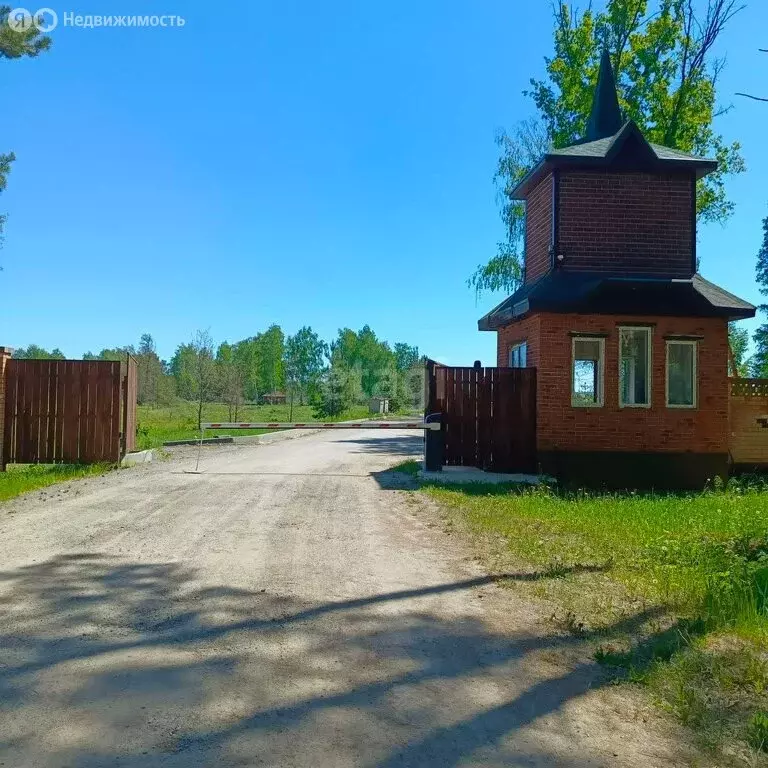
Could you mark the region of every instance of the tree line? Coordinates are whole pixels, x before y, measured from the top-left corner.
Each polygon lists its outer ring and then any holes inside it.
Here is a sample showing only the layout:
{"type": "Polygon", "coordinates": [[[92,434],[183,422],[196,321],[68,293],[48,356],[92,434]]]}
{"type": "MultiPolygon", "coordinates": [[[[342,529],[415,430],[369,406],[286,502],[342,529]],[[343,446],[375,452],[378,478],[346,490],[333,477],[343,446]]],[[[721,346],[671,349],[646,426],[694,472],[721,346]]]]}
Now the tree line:
{"type": "MultiPolygon", "coordinates": [[[[235,343],[223,342],[216,345],[209,331],[197,331],[189,342],[178,345],[172,358],[168,362],[159,357],[153,337],[149,334],[142,335],[138,344],[103,349],[98,353],[86,352],[82,359],[121,361],[131,354],[137,361],[139,403],[145,405],[169,405],[177,399],[197,402],[199,420],[206,402],[225,402],[229,408],[230,420],[236,421],[241,407],[246,403],[285,399],[289,406],[310,404],[316,407],[318,415],[336,416],[374,396],[390,398],[390,410],[419,406],[423,393],[423,360],[417,347],[402,342],[392,345],[378,338],[368,324],[357,332],[348,328],[340,329],[336,338],[328,344],[309,326],[302,327],[295,334],[286,336],[279,325],[272,325],[264,331],[235,343]]],[[[59,348],[49,351],[35,344],[14,351],[14,357],[20,359],[66,359],[59,348]]]]}

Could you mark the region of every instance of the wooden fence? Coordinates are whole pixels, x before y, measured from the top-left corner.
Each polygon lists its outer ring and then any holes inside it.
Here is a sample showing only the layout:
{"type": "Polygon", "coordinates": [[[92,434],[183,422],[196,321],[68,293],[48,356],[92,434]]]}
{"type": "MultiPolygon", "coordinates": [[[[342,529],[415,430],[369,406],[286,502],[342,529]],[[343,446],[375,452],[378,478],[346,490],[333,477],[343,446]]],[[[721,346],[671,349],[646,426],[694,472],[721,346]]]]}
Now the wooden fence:
{"type": "Polygon", "coordinates": [[[732,462],[737,465],[768,466],[768,379],[734,379],[730,380],[729,418],[730,424],[729,447],[732,462]]]}
{"type": "Polygon", "coordinates": [[[136,426],[136,363],[131,357],[125,363],[108,361],[9,360],[6,369],[5,424],[3,463],[82,463],[115,462],[134,447],[136,426]]]}
{"type": "Polygon", "coordinates": [[[536,472],[536,369],[447,367],[430,361],[427,366],[427,414],[440,413],[443,426],[445,465],[472,466],[498,472],[536,472]]]}

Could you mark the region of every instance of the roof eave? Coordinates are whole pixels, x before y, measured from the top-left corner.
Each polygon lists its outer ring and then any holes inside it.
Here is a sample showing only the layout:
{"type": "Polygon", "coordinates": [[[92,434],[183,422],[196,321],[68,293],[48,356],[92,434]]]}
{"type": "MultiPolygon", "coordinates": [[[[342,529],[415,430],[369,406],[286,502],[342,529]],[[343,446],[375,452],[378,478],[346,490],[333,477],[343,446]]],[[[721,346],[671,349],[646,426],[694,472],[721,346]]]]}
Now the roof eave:
{"type": "Polygon", "coordinates": [[[540,161],[523,177],[513,189],[510,194],[510,198],[514,200],[525,200],[531,190],[550,168],[551,164],[549,160],[549,155],[544,155],[540,161]]]}

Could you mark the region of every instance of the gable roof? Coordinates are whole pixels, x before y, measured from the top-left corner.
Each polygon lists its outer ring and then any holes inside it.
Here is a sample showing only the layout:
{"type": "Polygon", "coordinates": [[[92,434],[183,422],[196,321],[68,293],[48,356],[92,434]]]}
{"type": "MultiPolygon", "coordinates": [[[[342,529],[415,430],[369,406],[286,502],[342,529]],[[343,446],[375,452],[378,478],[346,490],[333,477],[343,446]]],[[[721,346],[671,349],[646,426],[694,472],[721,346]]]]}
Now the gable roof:
{"type": "Polygon", "coordinates": [[[696,274],[690,279],[653,278],[559,270],[548,273],[535,282],[524,285],[477,322],[479,330],[494,330],[507,325],[531,311],[568,312],[602,314],[621,314],[705,317],[720,317],[731,320],[755,317],[756,307],[696,274]]]}

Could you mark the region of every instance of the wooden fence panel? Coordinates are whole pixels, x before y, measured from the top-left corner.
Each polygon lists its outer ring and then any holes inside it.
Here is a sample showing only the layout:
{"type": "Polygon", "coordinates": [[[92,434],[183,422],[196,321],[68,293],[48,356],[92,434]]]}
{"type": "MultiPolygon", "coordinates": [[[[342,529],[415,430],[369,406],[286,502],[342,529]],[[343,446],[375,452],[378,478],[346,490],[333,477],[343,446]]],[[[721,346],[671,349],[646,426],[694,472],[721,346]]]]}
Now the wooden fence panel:
{"type": "Polygon", "coordinates": [[[123,414],[123,452],[127,453],[135,450],[136,444],[137,418],[137,405],[138,383],[137,364],[135,358],[128,356],[124,381],[123,414]]]}
{"type": "Polygon", "coordinates": [[[444,443],[444,462],[450,466],[474,466],[499,472],[534,472],[536,468],[536,370],[531,368],[523,369],[501,368],[465,368],[441,366],[430,362],[427,367],[427,413],[440,412],[442,416],[444,443]]]}
{"type": "Polygon", "coordinates": [[[768,466],[768,379],[730,379],[731,390],[729,401],[729,449],[732,463],[740,465],[768,466]]]}
{"type": "Polygon", "coordinates": [[[4,449],[3,457],[4,463],[90,463],[119,461],[121,452],[121,413],[132,415],[132,428],[135,435],[135,413],[136,373],[135,364],[127,366],[127,379],[133,382],[124,388],[121,363],[109,361],[12,360],[7,363],[4,449]],[[125,397],[130,394],[134,397],[133,406],[126,406],[125,397]]]}

